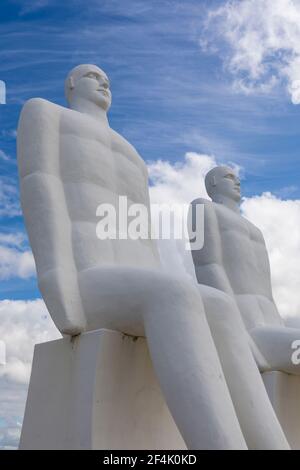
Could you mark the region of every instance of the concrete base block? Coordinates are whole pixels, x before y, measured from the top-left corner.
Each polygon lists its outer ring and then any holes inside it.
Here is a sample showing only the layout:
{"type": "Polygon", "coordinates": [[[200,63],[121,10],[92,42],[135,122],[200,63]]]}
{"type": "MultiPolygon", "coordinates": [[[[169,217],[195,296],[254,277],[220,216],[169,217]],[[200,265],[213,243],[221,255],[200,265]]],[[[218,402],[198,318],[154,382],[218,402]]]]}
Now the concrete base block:
{"type": "Polygon", "coordinates": [[[145,339],[131,337],[111,330],[98,330],[83,334],[73,339],[66,337],[62,339],[37,345],[35,351],[20,444],[20,449],[187,449],[165,402],[153,370],[145,339]]]}
{"type": "Polygon", "coordinates": [[[280,422],[287,439],[290,445],[293,450],[300,450],[300,376],[292,375],[280,372],[273,371],[271,372],[266,372],[262,374],[263,380],[273,407],[280,422]]]}

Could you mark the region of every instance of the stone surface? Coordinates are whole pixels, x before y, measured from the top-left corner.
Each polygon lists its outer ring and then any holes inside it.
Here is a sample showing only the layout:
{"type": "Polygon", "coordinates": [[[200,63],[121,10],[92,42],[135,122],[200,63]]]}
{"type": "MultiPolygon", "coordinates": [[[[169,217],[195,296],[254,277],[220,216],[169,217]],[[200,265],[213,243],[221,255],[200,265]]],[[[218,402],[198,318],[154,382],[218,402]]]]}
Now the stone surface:
{"type": "Polygon", "coordinates": [[[67,338],[42,344],[36,346],[31,379],[20,445],[22,449],[186,449],[185,444],[169,411],[154,373],[145,339],[131,337],[114,331],[99,330],[86,333],[73,339],[67,338]]]}

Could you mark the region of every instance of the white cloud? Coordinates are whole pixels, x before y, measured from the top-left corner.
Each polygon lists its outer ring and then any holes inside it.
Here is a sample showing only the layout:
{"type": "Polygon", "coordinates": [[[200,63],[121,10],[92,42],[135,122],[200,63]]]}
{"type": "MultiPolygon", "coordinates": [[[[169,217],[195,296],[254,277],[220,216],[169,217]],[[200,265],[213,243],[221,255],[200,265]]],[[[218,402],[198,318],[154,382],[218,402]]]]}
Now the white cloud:
{"type": "Polygon", "coordinates": [[[34,345],[38,343],[48,341],[60,337],[60,336],[52,321],[42,300],[38,299],[33,301],[22,301],[6,300],[0,301],[0,339],[6,344],[6,358],[7,364],[4,366],[0,366],[0,379],[5,378],[15,382],[24,383],[28,384],[30,372],[34,345]]]}
{"type": "Polygon", "coordinates": [[[0,181],[0,217],[15,217],[21,215],[21,211],[19,202],[18,189],[10,180],[6,178],[2,178],[0,181]]]}
{"type": "MultiPolygon", "coordinates": [[[[19,441],[21,432],[21,426],[20,426],[17,421],[13,427],[13,425],[7,426],[4,428],[0,429],[0,450],[13,450],[17,448],[18,446],[19,441]]],[[[4,422],[6,426],[6,420],[2,422],[4,422]]]]}
{"type": "Polygon", "coordinates": [[[271,264],[273,289],[275,300],[283,317],[287,318],[291,317],[300,322],[300,299],[299,290],[300,268],[300,200],[282,200],[269,193],[264,193],[260,196],[245,199],[242,205],[242,209],[245,216],[261,229],[264,235],[266,242],[271,264]]]}
{"type": "Polygon", "coordinates": [[[27,388],[29,382],[34,346],[35,344],[59,338],[61,336],[55,327],[42,300],[41,299],[30,301],[20,301],[6,300],[0,301],[0,340],[4,342],[6,346],[6,365],[0,365],[0,449],[12,448],[16,448],[19,440],[22,418],[24,411],[27,388]]]}
{"type": "Polygon", "coordinates": [[[14,277],[18,277],[24,279],[34,276],[36,271],[34,259],[31,251],[24,247],[24,243],[26,239],[25,235],[22,233],[9,234],[5,233],[0,233],[0,280],[6,280],[14,277]]]}
{"type": "MultiPolygon", "coordinates": [[[[149,176],[152,184],[150,188],[150,198],[152,204],[188,204],[194,199],[201,196],[205,197],[206,194],[204,182],[204,177],[207,172],[216,165],[214,157],[206,155],[200,155],[193,152],[189,152],[182,163],[171,164],[170,162],[160,160],[148,163],[149,176]]],[[[167,271],[171,272],[175,272],[179,275],[188,276],[194,279],[194,271],[190,251],[186,250],[186,240],[174,240],[158,240],[158,247],[163,268],[167,271]]]]}
{"type": "Polygon", "coordinates": [[[20,248],[23,246],[27,238],[23,232],[11,233],[1,233],[0,231],[0,244],[11,246],[14,246],[20,248]]]}
{"type": "Polygon", "coordinates": [[[160,160],[148,163],[149,176],[152,184],[150,188],[151,202],[156,203],[162,202],[169,203],[189,203],[192,199],[206,194],[204,182],[204,177],[207,172],[216,165],[215,157],[207,155],[202,155],[192,152],[188,152],[185,157],[184,162],[172,164],[170,162],[160,160]]]}
{"type": "Polygon", "coordinates": [[[234,86],[245,93],[258,92],[270,92],[277,83],[284,83],[294,104],[300,104],[300,0],[227,0],[223,5],[208,12],[200,44],[203,48],[215,54],[217,50],[224,60],[226,68],[234,75],[234,86]]]}

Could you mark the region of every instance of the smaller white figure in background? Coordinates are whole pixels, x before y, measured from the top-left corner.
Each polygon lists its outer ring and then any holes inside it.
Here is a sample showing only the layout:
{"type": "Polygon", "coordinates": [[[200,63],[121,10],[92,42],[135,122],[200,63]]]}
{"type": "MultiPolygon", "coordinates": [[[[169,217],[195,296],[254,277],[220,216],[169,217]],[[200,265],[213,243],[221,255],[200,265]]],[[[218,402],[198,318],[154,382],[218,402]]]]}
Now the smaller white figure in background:
{"type": "MultiPolygon", "coordinates": [[[[273,413],[269,406],[261,378],[257,372],[278,371],[299,375],[300,371],[298,359],[299,351],[294,351],[299,345],[300,329],[286,327],[279,313],[273,297],[269,259],[263,235],[259,229],[240,213],[241,191],[240,179],[231,167],[217,166],[207,173],[205,180],[207,193],[211,200],[200,198],[193,201],[191,205],[193,209],[199,204],[205,206],[204,229],[204,247],[200,250],[191,250],[200,292],[203,292],[203,284],[223,294],[232,308],[226,313],[221,309],[206,308],[208,320],[219,355],[239,420],[249,447],[253,448],[259,435],[259,442],[269,439],[277,439],[281,433],[274,421],[273,413]]],[[[206,305],[206,296],[201,295],[206,305]]]]}

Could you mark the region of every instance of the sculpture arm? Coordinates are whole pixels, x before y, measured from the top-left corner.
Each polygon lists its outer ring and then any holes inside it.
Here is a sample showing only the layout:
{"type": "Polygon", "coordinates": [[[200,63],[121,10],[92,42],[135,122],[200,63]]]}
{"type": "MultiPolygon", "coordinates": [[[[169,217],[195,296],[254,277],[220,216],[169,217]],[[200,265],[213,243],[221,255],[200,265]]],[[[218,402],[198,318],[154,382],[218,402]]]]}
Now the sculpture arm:
{"type": "Polygon", "coordinates": [[[193,228],[197,230],[204,230],[204,243],[202,249],[193,249],[192,244],[191,246],[192,256],[194,264],[195,272],[198,283],[210,286],[222,291],[232,296],[233,296],[233,292],[225,270],[222,264],[222,248],[217,217],[213,205],[210,201],[203,199],[197,199],[192,202],[190,208],[189,217],[192,217],[193,228]],[[204,226],[196,227],[196,222],[194,219],[196,213],[194,208],[198,204],[204,204],[204,226]]]}
{"type": "Polygon", "coordinates": [[[36,263],[39,287],[48,309],[58,329],[63,333],[73,335],[78,334],[85,329],[85,321],[78,287],[77,274],[72,251],[71,232],[71,225],[66,203],[63,184],[60,177],[59,144],[59,112],[56,106],[42,99],[34,99],[27,102],[22,111],[19,123],[17,143],[18,163],[20,180],[21,202],[29,238],[36,263]]]}

